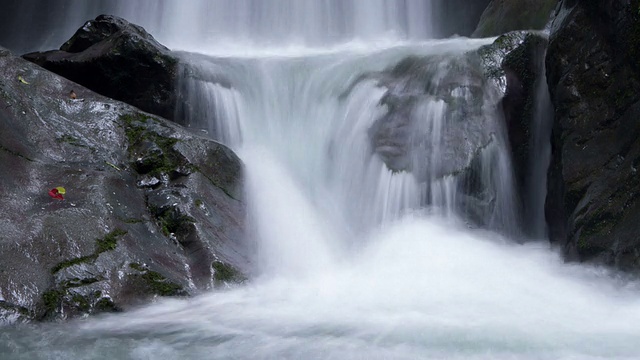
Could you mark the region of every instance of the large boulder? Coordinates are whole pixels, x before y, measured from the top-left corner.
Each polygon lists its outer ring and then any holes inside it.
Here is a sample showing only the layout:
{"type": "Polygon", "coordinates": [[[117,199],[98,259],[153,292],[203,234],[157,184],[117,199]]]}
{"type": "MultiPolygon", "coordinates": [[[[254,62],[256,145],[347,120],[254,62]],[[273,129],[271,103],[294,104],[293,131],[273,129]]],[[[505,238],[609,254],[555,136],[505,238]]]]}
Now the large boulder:
{"type": "Polygon", "coordinates": [[[640,91],[638,56],[640,45],[640,1],[617,0],[598,2],[564,0],[559,15],[553,23],[547,60],[549,86],[555,108],[555,118],[552,143],[552,162],[549,174],[549,189],[546,207],[551,239],[563,247],[569,259],[600,262],[637,273],[640,269],[640,183],[637,176],[640,163],[640,91]]]}
{"type": "Polygon", "coordinates": [[[380,103],[387,108],[386,114],[377,120],[370,131],[374,151],[379,155],[392,171],[410,171],[423,181],[459,173],[470,166],[480,149],[487,147],[492,141],[492,135],[497,132],[497,123],[493,121],[493,117],[484,114],[482,109],[486,96],[491,96],[484,89],[485,81],[476,58],[463,55],[451,56],[408,57],[382,74],[379,84],[388,89],[380,103]]]}
{"type": "Polygon", "coordinates": [[[520,30],[540,30],[544,28],[557,4],[559,0],[492,0],[483,13],[478,24],[476,29],[473,33],[472,37],[486,37],[497,36],[511,31],[520,30]]]}
{"type": "Polygon", "coordinates": [[[129,23],[125,20],[114,16],[100,15],[96,19],[87,22],[58,50],[25,54],[24,58],[105,96],[131,104],[147,112],[173,120],[176,106],[175,85],[178,68],[178,60],[168,49],[159,43],[141,27],[129,23]]]}
{"type": "MultiPolygon", "coordinates": [[[[546,38],[541,34],[530,32],[514,32],[501,37],[491,44],[463,54],[444,54],[435,56],[409,57],[383,72],[366,76],[375,78],[386,91],[381,101],[386,111],[370,129],[372,148],[391,170],[412,172],[419,182],[434,184],[446,178],[454,178],[459,189],[458,206],[473,222],[510,230],[517,228],[518,217],[513,211],[518,205],[511,186],[514,182],[511,170],[504,167],[511,157],[515,158],[517,171],[516,185],[521,185],[528,162],[529,127],[532,117],[536,83],[542,72],[546,38]],[[515,153],[508,153],[512,147],[515,153]]],[[[523,191],[524,186],[517,186],[517,190],[523,191]]]]}
{"type": "Polygon", "coordinates": [[[242,281],[249,268],[243,241],[245,213],[241,162],[233,152],[219,143],[194,135],[167,121],[120,102],[103,97],[81,86],[0,49],[0,162],[3,168],[0,178],[3,197],[0,210],[0,323],[67,317],[106,311],[120,311],[160,296],[186,296],[229,283],[242,281]],[[48,195],[49,190],[59,186],[66,187],[65,200],[57,200],[48,195]],[[77,99],[68,96],[70,89],[75,89],[77,99]]]}

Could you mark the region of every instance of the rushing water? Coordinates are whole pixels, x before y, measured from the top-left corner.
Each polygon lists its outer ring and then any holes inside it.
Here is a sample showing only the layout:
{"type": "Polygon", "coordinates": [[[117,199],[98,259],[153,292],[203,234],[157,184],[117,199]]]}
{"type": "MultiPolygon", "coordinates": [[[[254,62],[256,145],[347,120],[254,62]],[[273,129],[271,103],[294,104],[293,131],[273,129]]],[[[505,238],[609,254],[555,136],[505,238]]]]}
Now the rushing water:
{"type": "Polygon", "coordinates": [[[550,93],[547,85],[546,70],[544,56],[541,56],[541,62],[542,76],[537,80],[536,89],[537,94],[534,106],[534,122],[531,129],[532,137],[530,141],[531,151],[529,157],[528,171],[526,181],[527,204],[525,211],[527,221],[528,233],[532,236],[539,238],[543,238],[547,236],[547,229],[545,217],[544,204],[546,199],[547,187],[547,172],[551,157],[551,134],[554,116],[550,93]]]}
{"type": "MultiPolygon", "coordinates": [[[[432,159],[425,178],[406,171],[392,172],[373,150],[370,129],[389,109],[380,102],[388,90],[366,75],[392,67],[410,55],[437,56],[448,61],[491,41],[459,39],[435,41],[411,40],[429,36],[430,17],[408,18],[422,12],[429,1],[360,1],[241,1],[211,2],[229,7],[236,18],[239,33],[250,28],[270,39],[286,38],[275,44],[248,33],[252,45],[227,43],[216,50],[216,42],[198,48],[180,41],[180,30],[166,30],[175,38],[168,45],[210,54],[183,53],[185,65],[181,90],[189,98],[180,110],[193,130],[202,131],[236,149],[246,165],[248,216],[259,274],[247,284],[185,300],[166,300],[128,313],[72,321],[68,323],[0,329],[0,358],[5,359],[530,359],[637,359],[640,355],[640,305],[639,284],[615,278],[602,269],[566,264],[543,240],[520,245],[503,234],[514,234],[505,228],[515,226],[512,175],[495,96],[488,82],[480,95],[483,122],[494,119],[493,141],[480,154],[482,187],[495,205],[482,208],[493,231],[479,229],[466,219],[464,195],[455,175],[432,176],[442,164],[432,159]],[[281,20],[278,6],[293,5],[291,20],[281,20]],[[349,21],[329,14],[346,7],[349,21]],[[305,46],[297,45],[288,34],[304,35],[305,46]],[[256,23],[243,23],[255,15],[256,23]]],[[[429,148],[443,155],[458,147],[441,141],[453,125],[446,120],[455,109],[436,97],[427,97],[412,113],[418,120],[416,134],[430,133],[429,148]]],[[[156,4],[169,6],[148,16],[161,22],[172,10],[180,20],[203,14],[167,1],[156,4]]],[[[151,6],[152,2],[120,2],[121,11],[137,6],[151,6]]],[[[454,89],[450,94],[469,100],[465,87],[454,89]]],[[[214,24],[209,35],[223,43],[226,36],[216,37],[214,24]]],[[[203,9],[210,3],[194,1],[203,9]]]]}

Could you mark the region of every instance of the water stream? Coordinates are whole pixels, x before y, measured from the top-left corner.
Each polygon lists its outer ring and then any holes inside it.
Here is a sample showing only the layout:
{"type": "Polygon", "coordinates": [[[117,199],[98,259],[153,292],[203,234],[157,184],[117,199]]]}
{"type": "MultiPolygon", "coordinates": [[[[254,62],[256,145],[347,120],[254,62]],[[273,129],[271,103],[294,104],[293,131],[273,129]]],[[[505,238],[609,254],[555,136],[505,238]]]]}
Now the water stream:
{"type": "MultiPolygon", "coordinates": [[[[427,96],[410,112],[417,122],[414,132],[431,136],[426,148],[435,154],[419,177],[416,171],[391,171],[370,140],[372,126],[390,110],[382,101],[388,89],[371,76],[396,65],[408,56],[437,57],[442,65],[492,40],[427,40],[434,22],[426,14],[431,1],[359,1],[194,1],[194,7],[163,1],[156,3],[164,9],[147,20],[150,25],[176,12],[178,19],[198,19],[210,5],[221,11],[212,15],[202,46],[190,44],[187,30],[169,20],[166,41],[169,46],[195,52],[183,52],[184,76],[181,89],[188,99],[180,110],[188,126],[231,146],[246,164],[248,216],[258,275],[247,284],[183,300],[165,300],[125,314],[94,317],[63,324],[32,325],[0,330],[0,356],[4,359],[528,359],[637,359],[640,355],[640,284],[620,279],[600,268],[565,264],[544,239],[519,245],[509,227],[516,226],[512,171],[494,94],[489,82],[481,87],[479,119],[492,127],[490,142],[478,155],[481,192],[487,192],[492,206],[479,207],[475,219],[468,216],[469,198],[456,174],[441,175],[447,153],[460,148],[445,141],[458,124],[451,121],[452,105],[436,96],[427,96]],[[219,36],[219,26],[232,26],[215,17],[234,15],[236,29],[219,36]],[[238,41],[224,43],[231,32],[238,41]],[[291,34],[300,35],[303,41],[292,39],[291,34]]],[[[467,100],[475,96],[459,87],[450,94],[467,100]]],[[[117,2],[123,11],[136,4],[117,2]]]]}

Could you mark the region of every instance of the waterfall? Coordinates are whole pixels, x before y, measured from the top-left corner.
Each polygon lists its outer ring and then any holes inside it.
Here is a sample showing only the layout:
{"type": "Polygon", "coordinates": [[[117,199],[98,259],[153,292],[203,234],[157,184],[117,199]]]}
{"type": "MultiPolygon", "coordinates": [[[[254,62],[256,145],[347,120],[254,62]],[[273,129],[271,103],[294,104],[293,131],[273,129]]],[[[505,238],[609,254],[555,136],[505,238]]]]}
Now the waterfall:
{"type": "MultiPolygon", "coordinates": [[[[143,25],[171,48],[181,49],[180,103],[177,115],[184,126],[230,146],[245,163],[248,234],[254,244],[256,276],[242,286],[212,292],[190,299],[165,299],[133,311],[63,324],[17,328],[0,334],[0,353],[22,359],[74,358],[111,359],[203,359],[390,359],[565,359],[638,358],[640,311],[637,282],[613,279],[607,270],[568,264],[544,242],[517,243],[513,238],[518,229],[512,168],[497,89],[468,55],[494,39],[465,39],[429,40],[439,26],[431,11],[436,0],[241,0],[143,1],[107,0],[89,3],[79,12],[102,10],[122,15],[143,25]]],[[[530,200],[534,227],[538,230],[545,155],[535,161],[530,200]]],[[[547,154],[548,126],[545,99],[538,105],[539,129],[535,131],[535,150],[547,154]]]]}
{"type": "MultiPolygon", "coordinates": [[[[185,99],[176,116],[187,126],[206,133],[243,154],[245,147],[267,153],[274,167],[283,167],[299,189],[313,205],[321,208],[316,217],[325,212],[324,224],[339,224],[343,234],[362,234],[400,218],[405,214],[426,209],[451,218],[473,213],[468,220],[498,230],[513,229],[516,224],[513,179],[505,134],[497,108],[498,98],[491,82],[473,85],[465,71],[476,73],[480,70],[458,70],[464,54],[490,41],[484,40],[446,40],[399,47],[381,47],[373,50],[340,46],[321,53],[306,47],[291,50],[284,56],[265,55],[258,49],[255,54],[220,53],[211,55],[184,53],[180,97],[185,99]],[[385,103],[393,92],[404,98],[411,91],[388,88],[375,76],[417,54],[429,60],[425,70],[431,79],[432,94],[424,94],[416,104],[394,105],[385,103]],[[407,147],[407,170],[391,168],[381,152],[396,150],[407,147]],[[388,131],[396,131],[394,121],[406,122],[404,132],[410,133],[406,140],[386,139],[388,131]],[[390,114],[400,106],[405,115],[390,114]],[[477,102],[472,111],[462,107],[477,102]],[[462,81],[461,87],[451,81],[462,81]]],[[[255,219],[266,209],[256,209],[255,219]]],[[[344,245],[354,241],[340,240],[344,245]]]]}
{"type": "Polygon", "coordinates": [[[540,57],[540,75],[536,84],[536,102],[533,109],[534,114],[531,135],[531,147],[526,186],[527,204],[525,208],[529,231],[532,236],[539,239],[548,237],[545,213],[545,203],[547,191],[547,172],[551,158],[551,134],[554,116],[546,75],[545,54],[540,57]]]}
{"type": "Polygon", "coordinates": [[[94,1],[72,0],[52,0],[41,16],[36,9],[42,6],[37,0],[25,0],[16,4],[6,19],[20,37],[14,42],[10,37],[6,41],[21,50],[28,49],[25,44],[20,45],[18,40],[31,39],[39,50],[57,48],[73,34],[79,23],[104,13],[125,17],[129,21],[142,25],[161,42],[173,49],[219,49],[223,47],[275,45],[289,44],[324,45],[355,39],[370,40],[385,37],[396,39],[423,39],[432,37],[436,32],[436,4],[442,0],[235,0],[191,0],[187,1],[165,0],[98,0],[94,1]],[[37,17],[34,25],[33,14],[37,17]]]}

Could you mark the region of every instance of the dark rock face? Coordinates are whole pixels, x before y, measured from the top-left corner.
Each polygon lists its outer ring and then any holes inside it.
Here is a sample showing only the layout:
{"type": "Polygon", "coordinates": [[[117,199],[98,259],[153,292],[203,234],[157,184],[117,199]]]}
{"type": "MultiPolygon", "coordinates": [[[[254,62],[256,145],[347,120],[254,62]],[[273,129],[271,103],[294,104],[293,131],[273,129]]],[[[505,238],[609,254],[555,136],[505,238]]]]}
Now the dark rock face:
{"type": "Polygon", "coordinates": [[[547,57],[548,79],[555,111],[552,145],[552,162],[549,174],[549,187],[546,210],[552,240],[562,245],[569,259],[584,261],[592,260],[636,272],[640,270],[640,184],[637,177],[640,164],[640,91],[638,56],[640,45],[640,1],[612,1],[603,2],[563,1],[561,10],[553,25],[547,57]]]}
{"type": "Polygon", "coordinates": [[[551,15],[559,0],[492,0],[483,13],[476,29],[473,33],[472,37],[486,37],[497,36],[511,31],[520,30],[542,30],[548,22],[551,15]]]}
{"type": "Polygon", "coordinates": [[[176,105],[175,85],[178,61],[167,48],[160,44],[142,28],[117,17],[102,15],[93,20],[86,22],[81,29],[57,51],[39,52],[24,55],[24,58],[105,96],[128,103],[148,112],[169,119],[173,119],[176,105]]]}
{"type": "Polygon", "coordinates": [[[0,187],[4,188],[0,215],[0,323],[68,317],[107,311],[120,311],[158,296],[182,296],[194,294],[227,282],[242,282],[249,269],[243,240],[245,212],[242,193],[242,165],[236,155],[223,145],[191,134],[173,124],[122,103],[108,99],[0,49],[0,162],[4,170],[0,173],[0,187]],[[63,185],[67,190],[63,201],[50,198],[48,190],[63,185]],[[77,92],[77,100],[69,97],[70,88],[77,92]]]}
{"type": "MultiPolygon", "coordinates": [[[[530,175],[530,161],[532,149],[534,119],[535,115],[538,92],[539,82],[544,80],[544,56],[548,41],[545,35],[541,33],[521,31],[517,31],[502,35],[490,46],[483,48],[480,52],[487,67],[489,77],[495,80],[503,92],[503,96],[500,102],[511,148],[512,161],[518,194],[521,200],[526,199],[527,180],[530,175]]],[[[527,204],[523,200],[521,205],[524,214],[528,213],[527,204]]]]}
{"type": "Polygon", "coordinates": [[[448,20],[440,23],[436,36],[442,38],[449,37],[453,35],[469,36],[473,33],[480,18],[490,1],[491,0],[476,0],[472,1],[466,0],[440,0],[431,5],[436,7],[436,13],[438,18],[448,20]]]}

